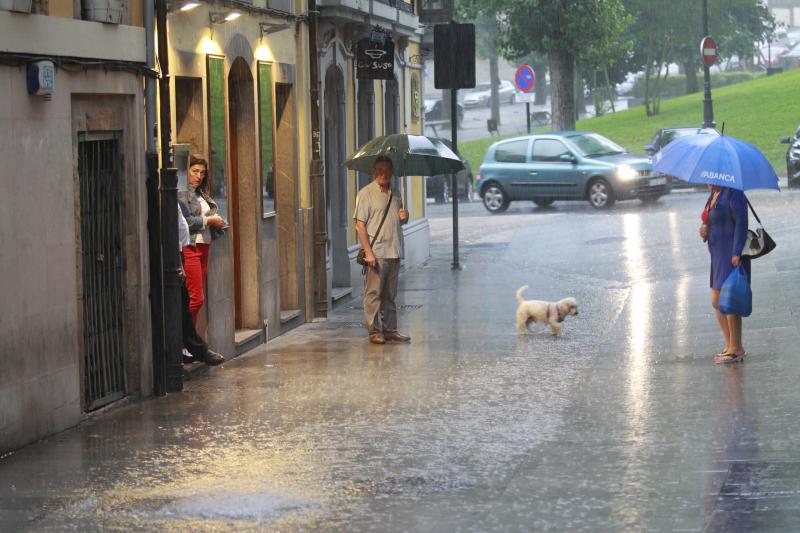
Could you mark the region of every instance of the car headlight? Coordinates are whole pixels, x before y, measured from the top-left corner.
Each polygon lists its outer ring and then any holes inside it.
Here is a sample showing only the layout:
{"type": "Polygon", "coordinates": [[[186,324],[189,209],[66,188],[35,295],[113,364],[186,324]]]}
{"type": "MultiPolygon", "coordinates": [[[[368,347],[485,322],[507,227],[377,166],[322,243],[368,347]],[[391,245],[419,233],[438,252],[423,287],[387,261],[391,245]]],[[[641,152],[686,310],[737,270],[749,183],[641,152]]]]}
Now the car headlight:
{"type": "Polygon", "coordinates": [[[626,165],[621,165],[616,168],[616,174],[619,179],[623,181],[630,181],[634,179],[638,176],[638,172],[630,166],[626,165]]]}

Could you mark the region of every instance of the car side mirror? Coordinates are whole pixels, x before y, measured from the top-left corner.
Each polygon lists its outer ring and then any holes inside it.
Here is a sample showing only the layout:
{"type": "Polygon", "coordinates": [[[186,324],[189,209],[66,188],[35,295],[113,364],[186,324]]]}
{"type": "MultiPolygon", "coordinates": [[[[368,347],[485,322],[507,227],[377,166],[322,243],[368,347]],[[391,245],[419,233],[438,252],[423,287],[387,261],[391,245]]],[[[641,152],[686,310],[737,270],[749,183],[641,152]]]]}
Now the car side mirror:
{"type": "Polygon", "coordinates": [[[566,162],[574,164],[578,163],[577,162],[577,158],[572,154],[561,154],[559,158],[561,162],[566,162]]]}
{"type": "Polygon", "coordinates": [[[790,137],[789,136],[785,136],[780,139],[780,143],[783,144],[791,144],[792,141],[790,137]]]}
{"type": "Polygon", "coordinates": [[[654,145],[652,144],[646,144],[644,147],[645,152],[649,155],[651,155],[655,154],[656,150],[654,145]]]}

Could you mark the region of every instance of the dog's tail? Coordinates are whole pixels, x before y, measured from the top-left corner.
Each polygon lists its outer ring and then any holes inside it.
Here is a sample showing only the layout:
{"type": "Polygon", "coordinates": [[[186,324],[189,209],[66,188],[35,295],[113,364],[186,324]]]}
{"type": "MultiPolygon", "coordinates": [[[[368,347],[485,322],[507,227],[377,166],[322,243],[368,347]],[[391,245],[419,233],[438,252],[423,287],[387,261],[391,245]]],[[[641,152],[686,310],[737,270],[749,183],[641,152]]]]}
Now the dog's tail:
{"type": "Polygon", "coordinates": [[[524,300],[522,296],[523,292],[528,289],[528,285],[524,285],[519,288],[516,292],[516,297],[518,304],[521,304],[524,300]]]}

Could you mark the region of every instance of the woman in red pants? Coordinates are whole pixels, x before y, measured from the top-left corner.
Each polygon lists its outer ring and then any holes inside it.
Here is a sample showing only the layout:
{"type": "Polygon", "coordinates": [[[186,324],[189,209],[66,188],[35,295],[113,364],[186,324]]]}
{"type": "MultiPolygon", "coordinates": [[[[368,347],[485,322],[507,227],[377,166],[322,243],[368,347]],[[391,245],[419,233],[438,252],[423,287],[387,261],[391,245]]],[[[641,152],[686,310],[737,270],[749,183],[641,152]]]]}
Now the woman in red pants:
{"type": "Polygon", "coordinates": [[[203,305],[205,299],[204,288],[206,278],[211,242],[224,233],[223,229],[226,225],[225,220],[217,214],[217,205],[210,196],[208,178],[208,164],[206,160],[200,157],[192,156],[189,161],[189,167],[187,179],[188,185],[187,201],[180,206],[190,229],[190,244],[182,249],[184,260],[184,270],[186,274],[186,286],[188,290],[190,299],[189,307],[195,324],[198,314],[203,305]]]}

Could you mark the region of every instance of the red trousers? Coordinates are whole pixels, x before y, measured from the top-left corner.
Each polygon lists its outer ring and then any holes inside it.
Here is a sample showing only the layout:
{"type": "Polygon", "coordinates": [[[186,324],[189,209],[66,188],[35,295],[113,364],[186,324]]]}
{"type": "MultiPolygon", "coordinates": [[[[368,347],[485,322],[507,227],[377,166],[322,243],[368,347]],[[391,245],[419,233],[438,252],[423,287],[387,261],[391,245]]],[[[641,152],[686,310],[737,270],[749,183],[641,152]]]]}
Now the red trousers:
{"type": "Polygon", "coordinates": [[[189,293],[189,307],[194,323],[196,324],[199,311],[202,307],[205,300],[204,287],[207,274],[209,256],[210,254],[210,245],[205,243],[200,243],[193,246],[187,246],[182,249],[184,260],[184,270],[186,274],[186,279],[185,284],[189,293]]]}

